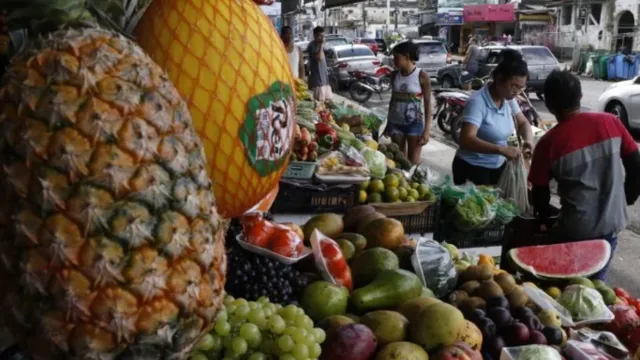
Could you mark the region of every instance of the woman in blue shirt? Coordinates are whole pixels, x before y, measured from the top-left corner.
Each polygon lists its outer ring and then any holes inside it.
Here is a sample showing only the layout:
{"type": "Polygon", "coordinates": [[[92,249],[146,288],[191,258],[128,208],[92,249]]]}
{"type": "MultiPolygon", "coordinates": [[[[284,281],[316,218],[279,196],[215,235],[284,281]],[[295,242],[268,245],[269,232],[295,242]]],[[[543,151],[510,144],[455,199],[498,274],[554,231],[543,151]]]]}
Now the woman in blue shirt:
{"type": "Polygon", "coordinates": [[[461,130],[459,142],[460,146],[453,161],[452,170],[455,184],[463,184],[468,181],[478,185],[497,185],[505,165],[505,159],[517,159],[523,152],[528,156],[532,150],[532,131],[529,123],[520,110],[515,98],[519,93],[525,89],[528,75],[527,63],[523,59],[520,53],[510,48],[502,52],[502,60],[494,70],[492,76],[494,80],[472,95],[466,104],[462,115],[464,124],[461,130]],[[523,139],[523,151],[517,147],[508,146],[507,141],[508,137],[512,135],[514,130],[514,119],[519,134],[523,139]]]}

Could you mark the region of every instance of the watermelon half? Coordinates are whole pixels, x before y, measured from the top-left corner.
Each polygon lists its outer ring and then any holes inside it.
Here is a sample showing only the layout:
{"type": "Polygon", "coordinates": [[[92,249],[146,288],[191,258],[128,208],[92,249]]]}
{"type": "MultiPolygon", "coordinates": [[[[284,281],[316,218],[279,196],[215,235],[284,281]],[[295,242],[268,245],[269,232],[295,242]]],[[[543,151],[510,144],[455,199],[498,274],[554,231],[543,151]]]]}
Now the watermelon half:
{"type": "Polygon", "coordinates": [[[588,277],[593,275],[604,268],[611,254],[611,248],[609,243],[604,240],[588,240],[561,244],[525,247],[512,249],[508,253],[511,260],[522,270],[535,276],[539,277],[555,279],[564,279],[578,277],[588,277]]]}

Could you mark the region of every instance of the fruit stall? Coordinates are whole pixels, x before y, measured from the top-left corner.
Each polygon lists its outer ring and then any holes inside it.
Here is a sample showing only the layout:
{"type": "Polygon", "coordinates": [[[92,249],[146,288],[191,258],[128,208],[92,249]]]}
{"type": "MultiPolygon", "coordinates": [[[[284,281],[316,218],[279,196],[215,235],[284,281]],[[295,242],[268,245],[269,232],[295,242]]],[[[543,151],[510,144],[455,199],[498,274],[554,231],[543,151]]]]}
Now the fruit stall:
{"type": "Polygon", "coordinates": [[[512,221],[520,212],[514,204],[499,197],[494,188],[457,186],[423,168],[411,168],[394,146],[378,143],[373,134],[381,119],[340,103],[330,107],[309,103],[304,85],[292,79],[285,51],[274,28],[255,3],[248,0],[128,1],[126,10],[111,2],[43,1],[11,2],[21,11],[9,12],[11,35],[10,60],[0,84],[0,170],[0,305],[0,360],[102,359],[277,360],[471,360],[640,359],[640,301],[623,290],[588,278],[604,267],[612,251],[606,241],[509,248],[498,265],[490,255],[472,256],[457,249],[451,234],[437,235],[450,227],[478,239],[512,221]],[[305,206],[290,211],[312,215],[289,222],[282,214],[285,207],[305,206]],[[436,240],[418,235],[433,232],[436,240]]]}
{"type": "Polygon", "coordinates": [[[294,131],[294,143],[289,164],[280,181],[278,194],[270,210],[278,220],[303,223],[316,214],[329,213],[343,214],[357,204],[371,204],[381,213],[399,220],[409,233],[420,233],[433,232],[437,222],[438,198],[427,183],[427,169],[413,169],[409,161],[395,144],[379,143],[377,134],[384,122],[383,118],[360,106],[336,95],[330,104],[317,104],[310,99],[306,85],[303,81],[296,80],[297,111],[296,116],[297,124],[294,131]]]}

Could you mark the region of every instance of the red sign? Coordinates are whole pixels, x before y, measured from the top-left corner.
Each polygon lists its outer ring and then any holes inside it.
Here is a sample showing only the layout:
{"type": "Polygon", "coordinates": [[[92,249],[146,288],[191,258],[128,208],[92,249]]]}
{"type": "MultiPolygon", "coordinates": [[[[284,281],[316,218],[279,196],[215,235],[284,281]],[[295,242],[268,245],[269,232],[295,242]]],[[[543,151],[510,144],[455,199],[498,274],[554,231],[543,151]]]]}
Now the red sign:
{"type": "Polygon", "coordinates": [[[482,4],[480,5],[465,5],[463,9],[464,23],[475,22],[511,22],[515,21],[514,10],[514,4],[504,4],[496,5],[482,4]]]}

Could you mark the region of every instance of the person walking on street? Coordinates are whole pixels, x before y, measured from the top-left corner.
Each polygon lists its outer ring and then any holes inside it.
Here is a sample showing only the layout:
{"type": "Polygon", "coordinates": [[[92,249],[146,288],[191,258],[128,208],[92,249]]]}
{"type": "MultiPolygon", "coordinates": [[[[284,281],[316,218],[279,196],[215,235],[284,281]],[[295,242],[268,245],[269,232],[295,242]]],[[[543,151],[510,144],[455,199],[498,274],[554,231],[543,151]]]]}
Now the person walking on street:
{"type": "Polygon", "coordinates": [[[397,144],[413,165],[418,164],[420,160],[422,147],[429,142],[431,121],[431,92],[429,75],[415,66],[419,56],[418,46],[409,40],[396,45],[393,49],[394,64],[397,70],[393,72],[391,80],[392,93],[389,107],[388,122],[384,132],[390,136],[393,142],[397,144]]]}
{"type": "MultiPolygon", "coordinates": [[[[544,100],[548,109],[556,118],[558,124],[547,132],[538,142],[534,151],[528,180],[532,184],[533,206],[536,214],[545,225],[550,214],[550,180],[555,179],[558,184],[558,191],[561,201],[560,215],[551,230],[551,237],[561,242],[600,239],[605,239],[611,244],[611,257],[616,249],[618,233],[627,226],[627,205],[633,205],[640,194],[640,153],[637,145],[629,132],[618,118],[608,113],[586,113],[580,111],[582,94],[580,79],[567,71],[554,70],[544,83],[544,100]]],[[[611,258],[604,268],[592,277],[604,281],[611,258]]]]}
{"type": "Polygon", "coordinates": [[[461,76],[461,84],[463,90],[471,90],[472,85],[472,81],[475,77],[478,71],[479,62],[480,54],[480,49],[477,44],[478,42],[476,38],[472,38],[469,43],[469,45],[464,59],[462,64],[462,68],[466,73],[461,76]]]}
{"type": "Polygon", "coordinates": [[[530,124],[523,114],[514,98],[525,89],[528,73],[527,63],[523,59],[521,54],[513,49],[503,50],[503,58],[492,73],[493,80],[471,96],[465,105],[462,116],[463,125],[461,130],[458,149],[452,165],[453,178],[456,185],[463,185],[468,181],[476,185],[497,185],[505,166],[505,159],[516,160],[522,155],[522,151],[529,155],[533,147],[532,142],[532,132],[530,124]],[[514,132],[514,122],[518,133],[523,138],[523,149],[516,147],[508,146],[507,140],[514,132]]]}
{"type": "Polygon", "coordinates": [[[293,31],[291,27],[287,26],[283,26],[281,30],[281,38],[287,52],[290,67],[294,78],[298,78],[303,79],[305,74],[303,57],[302,52],[295,44],[293,40],[293,31]]]}
{"type": "Polygon", "coordinates": [[[324,36],[324,28],[319,26],[313,29],[314,40],[309,43],[307,50],[309,54],[309,67],[310,73],[308,82],[313,94],[315,100],[324,103],[332,100],[332,91],[329,82],[328,68],[327,65],[324,50],[325,41],[324,36]]]}

